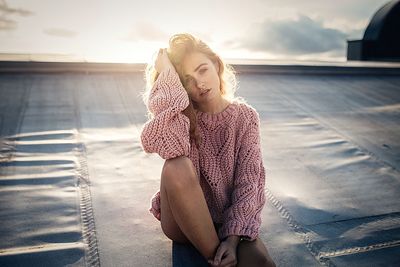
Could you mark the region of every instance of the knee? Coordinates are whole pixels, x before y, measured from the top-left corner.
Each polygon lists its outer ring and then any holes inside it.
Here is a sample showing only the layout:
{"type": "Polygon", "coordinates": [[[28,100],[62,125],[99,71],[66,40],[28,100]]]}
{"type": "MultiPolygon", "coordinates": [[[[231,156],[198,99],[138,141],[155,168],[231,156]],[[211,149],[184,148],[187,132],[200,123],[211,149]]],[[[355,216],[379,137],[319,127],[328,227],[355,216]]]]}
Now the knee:
{"type": "Polygon", "coordinates": [[[180,188],[185,188],[190,185],[197,181],[195,169],[192,162],[189,158],[185,156],[180,156],[182,157],[178,157],[171,159],[167,159],[164,164],[161,176],[165,186],[167,187],[180,188]]]}
{"type": "Polygon", "coordinates": [[[180,157],[173,158],[171,159],[167,159],[164,164],[162,171],[162,175],[167,176],[173,176],[173,177],[191,174],[195,174],[195,170],[192,162],[188,157],[184,156],[180,156],[180,157]]]}

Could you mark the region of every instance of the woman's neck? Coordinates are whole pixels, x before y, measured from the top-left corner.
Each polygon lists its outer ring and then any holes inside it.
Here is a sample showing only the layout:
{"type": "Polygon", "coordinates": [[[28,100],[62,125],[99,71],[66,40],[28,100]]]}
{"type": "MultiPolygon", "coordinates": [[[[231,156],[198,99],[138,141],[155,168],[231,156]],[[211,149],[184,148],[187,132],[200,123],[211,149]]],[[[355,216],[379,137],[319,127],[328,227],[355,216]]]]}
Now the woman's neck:
{"type": "Polygon", "coordinates": [[[205,104],[201,105],[200,105],[196,103],[195,106],[196,109],[204,113],[213,114],[217,114],[225,110],[230,103],[229,101],[222,97],[218,98],[211,100],[205,104]]]}

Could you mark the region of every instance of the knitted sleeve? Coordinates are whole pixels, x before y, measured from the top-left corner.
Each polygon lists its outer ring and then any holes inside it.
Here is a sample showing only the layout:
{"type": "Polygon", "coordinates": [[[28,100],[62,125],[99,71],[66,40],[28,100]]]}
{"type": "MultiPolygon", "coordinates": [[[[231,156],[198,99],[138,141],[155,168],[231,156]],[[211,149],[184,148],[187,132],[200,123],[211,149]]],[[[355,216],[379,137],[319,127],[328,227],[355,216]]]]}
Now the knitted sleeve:
{"type": "Polygon", "coordinates": [[[172,158],[184,155],[189,157],[190,147],[190,137],[189,133],[190,119],[181,112],[189,105],[189,97],[182,84],[177,73],[174,69],[168,69],[161,72],[154,85],[150,94],[147,106],[149,110],[153,115],[153,118],[146,122],[143,127],[141,133],[141,141],[144,151],[148,153],[158,153],[164,159],[172,158]]]}
{"type": "Polygon", "coordinates": [[[259,229],[261,224],[261,212],[265,202],[265,194],[264,190],[265,180],[265,169],[262,160],[259,126],[260,122],[258,114],[251,106],[249,109],[250,113],[248,117],[249,123],[243,136],[235,169],[235,175],[234,186],[231,198],[231,205],[224,213],[224,222],[220,230],[220,236],[224,238],[231,235],[238,235],[245,239],[252,241],[256,239],[259,233],[259,229]]]}

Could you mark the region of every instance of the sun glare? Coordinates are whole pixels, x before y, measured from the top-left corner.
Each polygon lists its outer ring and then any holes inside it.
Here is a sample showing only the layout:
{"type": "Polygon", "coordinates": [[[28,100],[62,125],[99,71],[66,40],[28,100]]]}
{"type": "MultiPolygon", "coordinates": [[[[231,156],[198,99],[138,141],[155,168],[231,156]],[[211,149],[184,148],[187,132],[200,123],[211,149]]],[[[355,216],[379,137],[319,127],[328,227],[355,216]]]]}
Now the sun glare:
{"type": "Polygon", "coordinates": [[[165,46],[165,44],[153,42],[148,43],[139,41],[138,42],[126,44],[127,43],[118,43],[114,46],[101,49],[92,49],[83,53],[82,57],[89,62],[98,62],[121,63],[145,63],[149,62],[154,59],[154,55],[158,50],[159,47],[165,46]]]}

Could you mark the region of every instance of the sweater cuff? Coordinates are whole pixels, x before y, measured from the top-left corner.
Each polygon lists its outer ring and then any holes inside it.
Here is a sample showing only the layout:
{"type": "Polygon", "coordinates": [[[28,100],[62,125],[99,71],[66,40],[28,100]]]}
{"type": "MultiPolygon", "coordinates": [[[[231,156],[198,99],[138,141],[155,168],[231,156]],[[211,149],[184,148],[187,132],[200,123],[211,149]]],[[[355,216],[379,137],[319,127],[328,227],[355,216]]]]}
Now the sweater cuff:
{"type": "Polygon", "coordinates": [[[218,234],[220,239],[222,240],[228,237],[228,236],[235,235],[239,236],[243,239],[250,241],[254,241],[258,237],[259,233],[259,225],[244,225],[238,222],[234,221],[230,221],[223,224],[223,225],[220,229],[218,234]]]}

